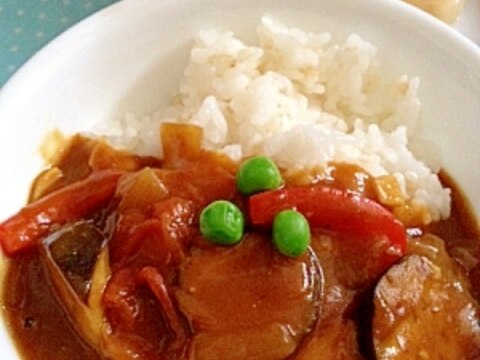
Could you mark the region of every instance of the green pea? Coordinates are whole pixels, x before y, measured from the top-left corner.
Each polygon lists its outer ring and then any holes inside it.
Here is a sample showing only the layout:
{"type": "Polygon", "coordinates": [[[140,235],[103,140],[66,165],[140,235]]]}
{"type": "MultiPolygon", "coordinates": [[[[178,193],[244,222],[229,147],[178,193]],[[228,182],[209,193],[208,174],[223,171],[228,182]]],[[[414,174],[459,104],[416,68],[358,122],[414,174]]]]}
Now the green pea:
{"type": "Polygon", "coordinates": [[[302,255],[308,248],[310,241],[310,228],[307,219],[299,212],[292,210],[283,210],[276,215],[274,219],[272,231],[274,244],[280,253],[290,257],[296,257],[302,255]]]}
{"type": "Polygon", "coordinates": [[[284,183],[279,170],[275,163],[270,158],[263,156],[256,156],[244,162],[238,171],[236,177],[236,183],[237,187],[242,194],[246,195],[265,190],[271,190],[279,188],[284,183]]]}
{"type": "Polygon", "coordinates": [[[231,202],[223,200],[219,200],[214,202],[213,202],[204,208],[200,216],[200,230],[202,235],[209,240],[218,244],[227,245],[235,244],[240,241],[243,235],[244,227],[244,219],[241,210],[231,202]]]}

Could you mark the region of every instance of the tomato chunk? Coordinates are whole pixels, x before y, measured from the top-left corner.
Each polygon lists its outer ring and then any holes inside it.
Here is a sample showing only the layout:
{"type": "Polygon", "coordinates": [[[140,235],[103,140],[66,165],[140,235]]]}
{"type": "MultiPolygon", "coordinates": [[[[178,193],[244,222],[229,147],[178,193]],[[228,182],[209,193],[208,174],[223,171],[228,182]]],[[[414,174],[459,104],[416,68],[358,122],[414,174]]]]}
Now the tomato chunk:
{"type": "Polygon", "coordinates": [[[11,255],[34,245],[37,239],[47,234],[53,224],[63,224],[84,217],[102,205],[114,195],[118,179],[123,172],[107,170],[99,172],[95,172],[85,179],[74,183],[50,194],[28,205],[0,225],[0,243],[7,254],[11,255]]]}

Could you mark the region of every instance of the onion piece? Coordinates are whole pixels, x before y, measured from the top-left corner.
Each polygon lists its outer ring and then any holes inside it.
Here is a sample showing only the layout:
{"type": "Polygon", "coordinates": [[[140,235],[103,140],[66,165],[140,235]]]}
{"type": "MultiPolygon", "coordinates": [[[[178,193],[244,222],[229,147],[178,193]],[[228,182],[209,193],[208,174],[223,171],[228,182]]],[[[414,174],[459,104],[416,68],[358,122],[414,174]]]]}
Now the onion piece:
{"type": "Polygon", "coordinates": [[[147,167],[136,173],[126,176],[120,180],[117,189],[117,195],[121,195],[122,199],[117,210],[122,211],[134,209],[143,209],[147,208],[151,205],[164,199],[168,195],[168,191],[164,183],[157,177],[155,172],[151,168],[147,167]]]}

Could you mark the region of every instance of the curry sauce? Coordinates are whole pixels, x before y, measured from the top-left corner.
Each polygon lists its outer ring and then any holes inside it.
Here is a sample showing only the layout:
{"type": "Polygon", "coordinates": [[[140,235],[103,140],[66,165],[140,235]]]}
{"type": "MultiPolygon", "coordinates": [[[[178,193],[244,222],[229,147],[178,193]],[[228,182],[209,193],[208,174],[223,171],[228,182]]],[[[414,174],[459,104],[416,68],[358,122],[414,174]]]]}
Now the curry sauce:
{"type": "MultiPolygon", "coordinates": [[[[251,204],[235,189],[234,176],[237,165],[227,158],[200,149],[197,129],[188,127],[170,129],[165,136],[166,150],[163,161],[132,156],[91,140],[76,138],[76,142],[53,167],[65,176],[56,178],[44,173],[34,182],[32,201],[90,178],[98,171],[123,171],[111,197],[77,219],[53,226],[35,245],[10,257],[4,289],[5,318],[19,350],[25,360],[54,359],[249,359],[406,359],[443,353],[475,360],[480,353],[479,308],[477,301],[480,294],[480,236],[478,224],[465,197],[447,174],[440,174],[444,184],[452,189],[452,213],[449,219],[426,226],[405,229],[408,236],[405,254],[392,253],[383,235],[368,239],[362,234],[343,233],[335,228],[312,227],[311,245],[306,253],[296,258],[285,257],[274,249],[269,228],[248,223],[241,243],[230,247],[216,245],[207,241],[198,230],[199,211],[214,199],[229,199],[247,213],[251,204]],[[427,314],[414,302],[391,294],[413,295],[427,303],[432,301],[427,290],[443,291],[455,284],[462,287],[462,295],[435,303],[439,315],[427,314]],[[384,350],[399,345],[390,343],[392,335],[403,337],[406,347],[393,355],[384,350]],[[467,311],[472,323],[464,324],[461,318],[447,319],[445,312],[449,310],[460,313],[467,311]],[[438,334],[418,334],[414,332],[432,328],[438,329],[438,334]],[[413,289],[408,276],[423,281],[413,289]],[[431,323],[414,324],[414,316],[431,323]],[[465,325],[463,333],[454,331],[458,324],[465,325]],[[439,336],[445,336],[445,344],[438,343],[439,336]],[[396,312],[396,306],[402,306],[406,312],[396,312]],[[411,333],[401,327],[407,323],[411,333]]],[[[330,188],[378,201],[372,178],[359,168],[348,164],[332,164],[327,173],[318,168],[308,173],[284,174],[286,191],[307,186],[330,188]]]]}

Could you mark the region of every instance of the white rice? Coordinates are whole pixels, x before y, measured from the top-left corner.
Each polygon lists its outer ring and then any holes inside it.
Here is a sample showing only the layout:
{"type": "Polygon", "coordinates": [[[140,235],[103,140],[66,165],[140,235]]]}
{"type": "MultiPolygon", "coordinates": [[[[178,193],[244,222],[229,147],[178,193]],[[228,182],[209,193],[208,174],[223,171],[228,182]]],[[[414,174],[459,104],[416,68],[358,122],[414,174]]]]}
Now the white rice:
{"type": "Polygon", "coordinates": [[[379,67],[376,47],[352,33],[344,43],[333,43],[329,33],[314,34],[288,27],[265,15],[257,29],[259,46],[248,46],[229,32],[205,31],[198,34],[176,96],[171,107],[141,119],[130,113],[122,120],[100,126],[96,132],[107,136],[114,145],[125,147],[138,153],[161,156],[161,148],[158,142],[158,124],[165,120],[200,125],[204,130],[204,147],[223,151],[235,160],[261,153],[271,156],[282,168],[298,169],[324,165],[331,161],[347,162],[360,165],[373,176],[394,175],[409,203],[423,205],[429,210],[431,221],[449,217],[450,207],[450,191],[442,186],[436,173],[439,169],[437,160],[428,165],[416,158],[408,148],[408,143],[416,128],[419,117],[420,103],[417,94],[420,79],[403,76],[390,80],[379,67]]]}

